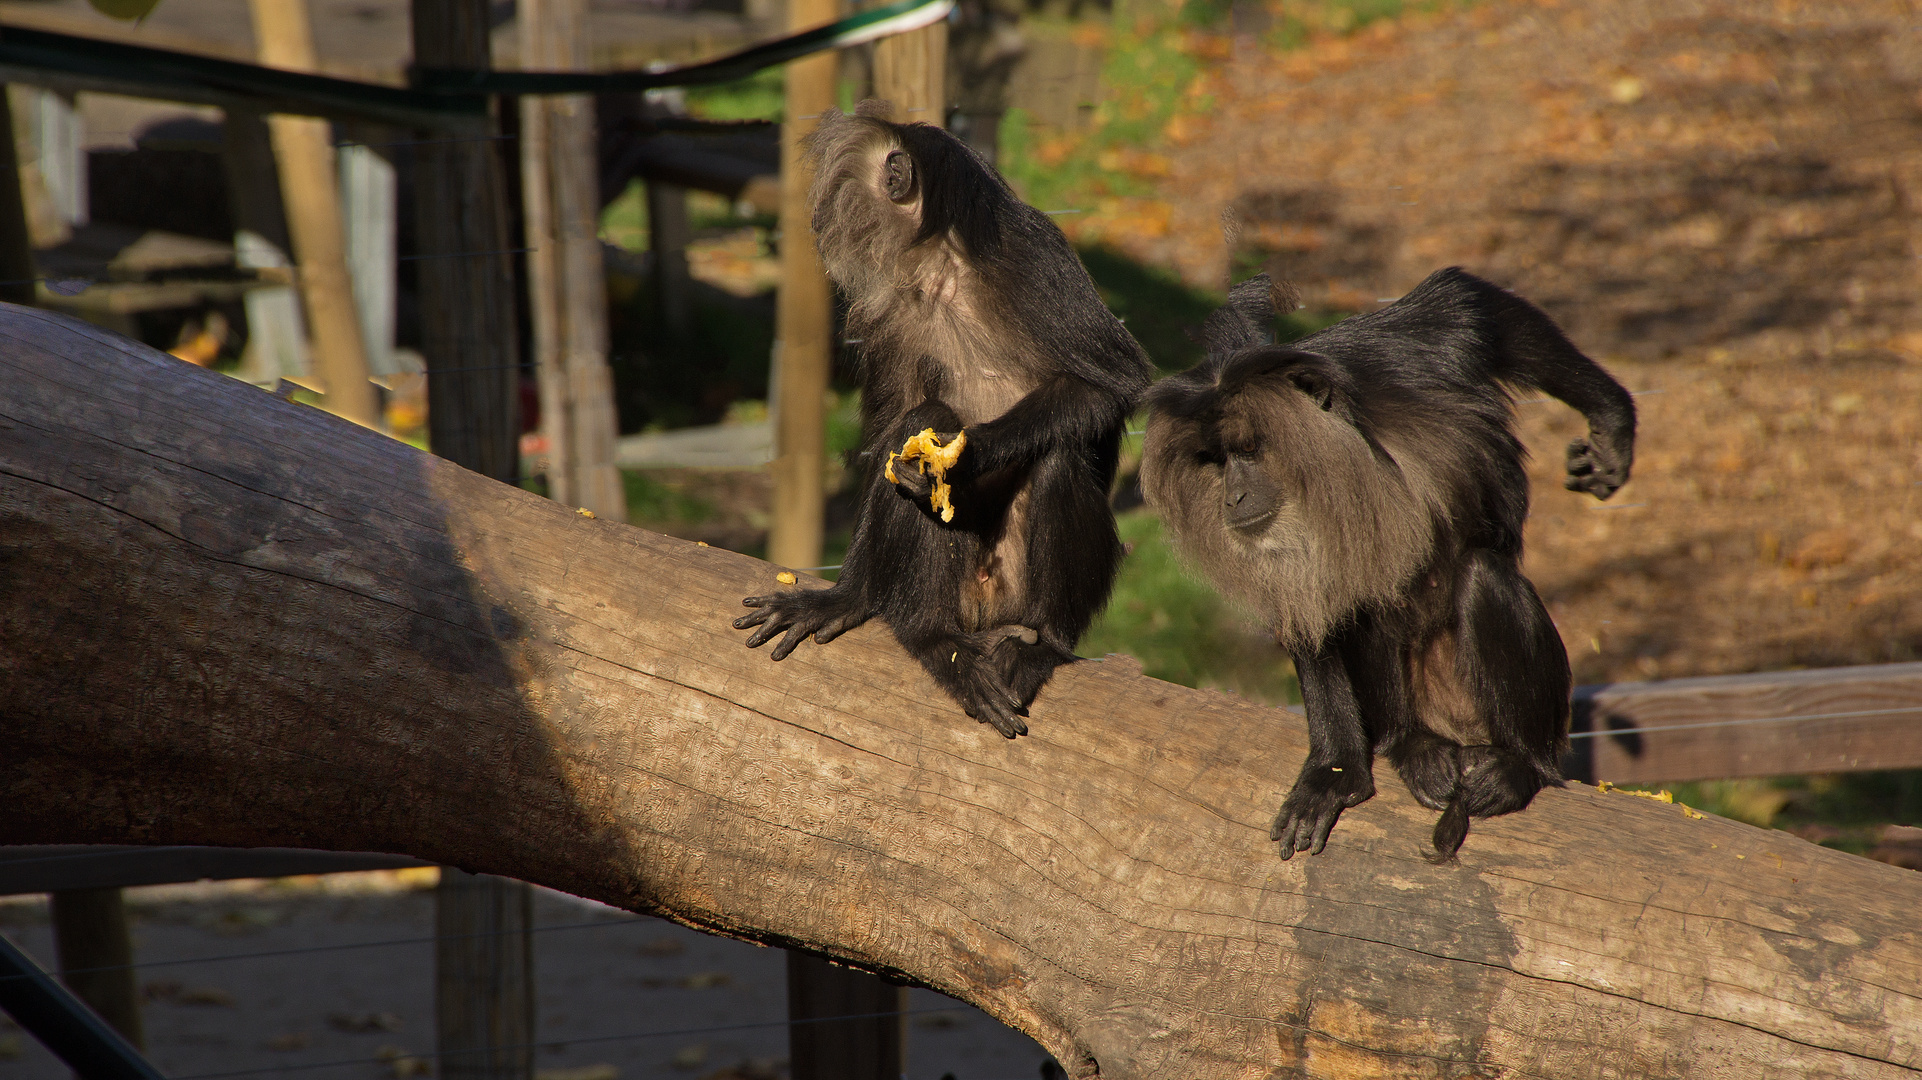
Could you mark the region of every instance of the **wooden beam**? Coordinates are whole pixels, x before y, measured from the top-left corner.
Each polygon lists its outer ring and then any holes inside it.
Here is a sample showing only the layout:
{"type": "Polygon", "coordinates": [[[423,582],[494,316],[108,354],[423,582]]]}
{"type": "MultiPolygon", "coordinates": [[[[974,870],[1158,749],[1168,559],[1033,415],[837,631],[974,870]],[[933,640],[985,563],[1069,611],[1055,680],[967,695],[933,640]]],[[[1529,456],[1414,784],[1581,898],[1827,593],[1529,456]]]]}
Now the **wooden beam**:
{"type": "Polygon", "coordinates": [[[1815,773],[1922,768],[1922,662],[1849,668],[1697,678],[1577,688],[1575,699],[1574,775],[1620,783],[1651,783],[1815,773]]]}
{"type": "Polygon", "coordinates": [[[389,851],[524,880],[752,941],[798,948],[956,995],[1034,1037],[1079,1080],[1365,1076],[1898,1078],[1922,1069],[1921,875],[1738,823],[1584,785],[1544,791],[1527,811],[1476,823],[1458,861],[1437,867],[1423,857],[1435,818],[1383,766],[1377,797],[1344,813],[1324,854],[1278,861],[1266,829],[1307,748],[1299,719],[1233,697],[1154,682],[1123,657],[1064,666],[1034,704],[1030,737],[1005,741],[959,712],[877,621],[773,664],[729,626],[742,596],[778,587],[769,564],[583,515],[336,419],[47,311],[0,307],[0,762],[0,843],[191,843],[389,851]]]}
{"type": "MultiPolygon", "coordinates": [[[[364,337],[347,266],[346,240],[330,121],[305,116],[275,115],[268,118],[308,331],[311,338],[315,374],[324,387],[324,408],[364,426],[379,427],[381,420],[378,395],[371,381],[364,337]]],[[[306,0],[251,0],[253,22],[262,64],[294,71],[314,71],[318,65],[306,0]]]]}

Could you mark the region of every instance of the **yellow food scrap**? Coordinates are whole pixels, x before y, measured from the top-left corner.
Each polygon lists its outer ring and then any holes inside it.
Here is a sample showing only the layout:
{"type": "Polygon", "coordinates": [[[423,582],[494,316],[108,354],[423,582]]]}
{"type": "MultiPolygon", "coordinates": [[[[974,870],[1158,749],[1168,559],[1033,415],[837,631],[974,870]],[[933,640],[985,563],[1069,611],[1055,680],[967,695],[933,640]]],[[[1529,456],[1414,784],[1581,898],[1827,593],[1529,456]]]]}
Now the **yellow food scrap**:
{"type": "Polygon", "coordinates": [[[797,578],[795,574],[788,571],[777,572],[777,581],[783,584],[793,585],[797,583],[797,578]]]}
{"type": "Polygon", "coordinates": [[[710,546],[707,542],[701,541],[696,541],[696,545],[700,547],[708,547],[710,546]]]}
{"type": "Polygon", "coordinates": [[[589,519],[594,519],[596,516],[594,512],[586,508],[578,508],[577,513],[582,516],[589,519]]]}
{"type": "Polygon", "coordinates": [[[1605,793],[1615,789],[1615,785],[1610,782],[1604,780],[1597,783],[1597,787],[1599,791],[1605,793]]]}
{"type": "Polygon", "coordinates": [[[1684,804],[1681,808],[1684,817],[1691,819],[1702,819],[1704,815],[1695,811],[1684,804]]]}
{"type": "Polygon", "coordinates": [[[931,427],[906,440],[898,453],[891,453],[885,467],[885,474],[890,483],[898,482],[894,467],[895,460],[914,461],[921,475],[932,475],[935,480],[930,496],[931,508],[939,512],[943,521],[951,522],[954,511],[950,498],[951,488],[944,478],[946,471],[956,464],[965,446],[966,441],[965,432],[957,433],[952,441],[944,445],[931,427]]]}
{"type": "Polygon", "coordinates": [[[1662,790],[1658,792],[1651,792],[1639,790],[1627,791],[1627,793],[1652,800],[1672,804],[1674,800],[1671,792],[1667,790],[1662,790]]]}

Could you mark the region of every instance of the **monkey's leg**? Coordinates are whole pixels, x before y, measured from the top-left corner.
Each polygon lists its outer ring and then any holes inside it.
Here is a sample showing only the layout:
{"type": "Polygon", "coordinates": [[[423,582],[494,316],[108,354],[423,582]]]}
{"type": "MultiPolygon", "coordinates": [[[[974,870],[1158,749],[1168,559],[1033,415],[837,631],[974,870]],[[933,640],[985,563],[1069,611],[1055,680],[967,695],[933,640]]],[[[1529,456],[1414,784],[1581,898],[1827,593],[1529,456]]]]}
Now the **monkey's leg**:
{"type": "Polygon", "coordinates": [[[1124,553],[1106,497],[1106,485],[1081,454],[1062,451],[1043,457],[1030,472],[1028,508],[1023,521],[1025,562],[1020,614],[1012,620],[1038,631],[1038,642],[1003,641],[993,656],[1010,690],[1028,706],[1058,666],[1074,661],[1074,646],[1108,598],[1124,553]]]}
{"type": "Polygon", "coordinates": [[[1271,838],[1279,843],[1281,857],[1288,860],[1299,849],[1320,854],[1340,812],[1373,797],[1372,754],[1358,703],[1337,642],[1330,639],[1314,650],[1294,654],[1308,722],[1310,747],[1307,758],[1271,829],[1271,838]]]}
{"type": "Polygon", "coordinates": [[[1418,802],[1432,810],[1444,810],[1457,793],[1460,777],[1459,744],[1428,729],[1418,716],[1409,682],[1408,643],[1376,619],[1365,614],[1358,617],[1343,653],[1347,670],[1372,746],[1389,758],[1418,802]]]}
{"type": "Polygon", "coordinates": [[[1571,676],[1563,644],[1532,585],[1521,574],[1511,558],[1480,550],[1467,556],[1458,609],[1458,659],[1462,686],[1474,695],[1491,743],[1461,747],[1459,792],[1436,827],[1435,846],[1440,858],[1452,858],[1466,836],[1470,818],[1495,816],[1524,809],[1543,786],[1562,786],[1559,758],[1567,738],[1571,676]]]}

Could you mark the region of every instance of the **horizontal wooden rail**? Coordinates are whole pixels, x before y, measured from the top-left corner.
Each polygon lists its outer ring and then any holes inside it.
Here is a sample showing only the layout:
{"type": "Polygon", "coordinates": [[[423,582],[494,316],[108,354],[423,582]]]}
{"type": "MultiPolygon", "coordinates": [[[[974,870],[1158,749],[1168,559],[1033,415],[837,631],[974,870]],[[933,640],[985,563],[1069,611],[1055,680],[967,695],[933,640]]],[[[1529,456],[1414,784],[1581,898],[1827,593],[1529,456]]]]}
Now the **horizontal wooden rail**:
{"type": "Polygon", "coordinates": [[[1629,784],[1813,773],[1922,768],[1922,663],[1898,664],[1589,686],[1576,689],[1570,776],[1629,784]]]}

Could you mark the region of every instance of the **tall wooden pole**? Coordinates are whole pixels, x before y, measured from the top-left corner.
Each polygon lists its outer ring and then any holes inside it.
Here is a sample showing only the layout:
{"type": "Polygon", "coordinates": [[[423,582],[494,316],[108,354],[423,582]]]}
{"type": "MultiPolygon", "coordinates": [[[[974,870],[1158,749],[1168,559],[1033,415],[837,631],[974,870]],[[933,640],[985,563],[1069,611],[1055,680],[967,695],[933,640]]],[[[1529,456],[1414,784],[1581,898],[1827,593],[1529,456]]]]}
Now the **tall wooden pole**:
{"type": "MultiPolygon", "coordinates": [[[[773,488],[768,556],[773,563],[795,568],[820,565],[825,492],[825,427],[824,398],[828,382],[832,322],[829,286],[813,242],[806,196],[812,173],[800,143],[818,124],[819,116],[834,104],[837,57],[831,52],[811,55],[787,65],[785,113],[781,133],[780,282],[772,386],[774,459],[769,466],[773,488]]],[[[831,21],[839,14],[835,0],[790,0],[789,29],[802,30],[831,21]]]]}
{"type": "MultiPolygon", "coordinates": [[[[599,239],[595,108],[592,96],[526,97],[521,104],[521,157],[524,216],[536,366],[541,390],[541,430],[547,441],[549,495],[555,499],[617,520],[626,518],[624,490],[614,459],[618,434],[609,364],[605,276],[599,239]]],[[[521,66],[544,70],[582,70],[588,66],[586,0],[520,0],[521,66]]]]}
{"type": "Polygon", "coordinates": [[[36,271],[20,179],[18,158],[6,84],[0,82],[0,301],[25,305],[34,305],[36,271]]]}
{"type": "Polygon", "coordinates": [[[946,83],[947,23],[937,22],[927,27],[882,39],[874,47],[874,88],[876,97],[893,103],[895,122],[921,122],[946,127],[946,83]]]}
{"type": "MultiPolygon", "coordinates": [[[[428,370],[430,446],[437,454],[480,474],[510,483],[518,482],[520,350],[511,263],[505,178],[497,145],[498,117],[492,117],[471,131],[430,135],[417,148],[416,209],[422,344],[428,370]]],[[[530,895],[526,883],[446,869],[437,890],[436,1025],[441,1080],[532,1080],[535,1036],[530,895]]],[[[415,64],[426,67],[484,70],[491,66],[489,0],[411,0],[415,64]]]]}
{"type": "MultiPolygon", "coordinates": [[[[379,426],[380,416],[346,259],[345,233],[330,122],[312,117],[273,115],[268,120],[280,176],[288,226],[314,352],[314,369],[324,386],[324,408],[365,426],[379,426]]],[[[260,61],[265,65],[300,71],[315,71],[318,66],[306,0],[252,0],[251,5],[260,61]]]]}
{"type": "MultiPolygon", "coordinates": [[[[422,350],[428,367],[430,445],[434,452],[482,474],[510,483],[518,482],[520,351],[510,247],[505,179],[496,143],[488,139],[499,134],[498,118],[490,118],[466,130],[429,134],[417,148],[416,205],[417,264],[422,350]]],[[[418,66],[477,70],[491,67],[488,0],[411,0],[415,62],[418,66]]]]}
{"type": "Polygon", "coordinates": [[[55,891],[49,898],[61,982],[137,1049],[144,1045],[133,962],[133,946],[122,890],[116,886],[55,891]]]}

